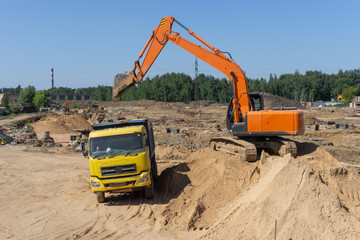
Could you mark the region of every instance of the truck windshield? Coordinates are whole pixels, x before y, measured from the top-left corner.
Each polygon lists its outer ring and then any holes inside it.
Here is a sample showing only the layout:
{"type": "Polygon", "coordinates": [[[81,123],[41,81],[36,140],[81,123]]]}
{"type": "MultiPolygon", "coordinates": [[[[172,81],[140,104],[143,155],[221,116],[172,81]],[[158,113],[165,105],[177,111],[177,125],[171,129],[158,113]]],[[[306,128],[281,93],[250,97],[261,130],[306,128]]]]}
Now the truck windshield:
{"type": "Polygon", "coordinates": [[[130,134],[118,135],[101,137],[91,138],[90,141],[90,156],[94,158],[109,156],[123,155],[141,152],[144,151],[143,135],[139,133],[132,133],[130,134]]]}

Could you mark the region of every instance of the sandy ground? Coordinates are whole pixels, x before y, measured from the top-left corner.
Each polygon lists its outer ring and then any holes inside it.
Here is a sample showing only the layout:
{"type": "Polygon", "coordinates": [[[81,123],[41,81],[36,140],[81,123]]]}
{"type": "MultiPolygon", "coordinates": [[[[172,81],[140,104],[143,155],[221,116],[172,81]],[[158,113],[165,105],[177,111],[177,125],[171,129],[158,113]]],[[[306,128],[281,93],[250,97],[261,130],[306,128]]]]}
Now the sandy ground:
{"type": "MultiPolygon", "coordinates": [[[[273,156],[263,151],[258,161],[251,163],[243,161],[236,156],[208,149],[208,140],[213,136],[226,136],[224,117],[226,106],[215,104],[200,107],[201,116],[196,109],[183,104],[153,104],[145,101],[110,109],[106,114],[108,118],[124,117],[130,119],[146,116],[154,121],[156,149],[160,183],[153,200],[144,200],[141,194],[119,195],[108,196],[106,204],[98,204],[90,188],[88,162],[80,153],[69,152],[65,146],[61,148],[36,148],[24,145],[12,145],[0,146],[0,184],[2,191],[0,198],[0,239],[274,239],[275,234],[278,239],[360,239],[360,169],[339,162],[354,164],[360,163],[359,147],[356,142],[359,137],[358,127],[354,126],[344,129],[336,129],[322,125],[320,131],[312,130],[314,117],[357,124],[358,120],[352,119],[355,112],[329,109],[321,110],[304,110],[308,129],[304,136],[294,138],[298,148],[298,157],[284,156],[273,156]],[[181,133],[166,133],[167,127],[178,127],[181,133]]],[[[38,133],[46,128],[64,129],[55,134],[70,134],[73,124],[83,121],[77,115],[68,117],[49,116],[38,123],[38,133]]]]}
{"type": "MultiPolygon", "coordinates": [[[[144,235],[148,239],[161,238],[162,234],[154,228],[153,203],[148,203],[139,198],[129,197],[117,200],[113,203],[103,204],[98,204],[88,182],[88,164],[86,159],[78,154],[50,154],[21,151],[1,146],[0,161],[2,194],[0,198],[1,205],[0,234],[0,239],[76,239],[86,236],[85,240],[94,237],[94,239],[114,239],[125,236],[130,239],[139,238],[144,235]]],[[[165,239],[169,236],[164,234],[165,239]]]]}
{"type": "MultiPolygon", "coordinates": [[[[88,182],[88,164],[86,159],[77,154],[29,152],[2,146],[0,153],[0,168],[2,193],[1,199],[0,239],[158,239],[273,239],[276,221],[278,239],[356,239],[360,234],[360,178],[358,172],[343,166],[322,148],[313,148],[313,152],[300,153],[299,157],[295,159],[288,155],[281,157],[263,155],[261,160],[255,163],[246,163],[231,155],[227,155],[205,148],[194,152],[185,161],[163,171],[160,177],[163,184],[157,191],[154,200],[145,200],[138,194],[123,196],[114,195],[104,204],[98,204],[88,182]]],[[[303,152],[314,146],[301,146],[303,152]]]]}

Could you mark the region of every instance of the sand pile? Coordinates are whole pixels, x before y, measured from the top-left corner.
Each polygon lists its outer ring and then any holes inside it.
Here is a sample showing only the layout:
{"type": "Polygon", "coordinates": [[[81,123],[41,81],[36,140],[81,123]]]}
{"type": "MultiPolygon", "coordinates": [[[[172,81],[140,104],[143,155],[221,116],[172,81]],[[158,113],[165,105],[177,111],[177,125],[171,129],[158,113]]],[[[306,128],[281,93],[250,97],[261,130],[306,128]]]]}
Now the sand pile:
{"type": "Polygon", "coordinates": [[[32,124],[32,128],[33,127],[35,132],[39,135],[43,131],[50,131],[51,134],[62,134],[73,133],[72,129],[91,129],[91,126],[89,122],[80,115],[76,114],[72,115],[52,116],[49,116],[43,119],[32,124]]]}
{"type": "Polygon", "coordinates": [[[268,109],[276,107],[296,107],[299,109],[303,109],[304,107],[299,103],[293,100],[286,98],[274,95],[270,93],[263,93],[264,101],[265,108],[268,109]]]}
{"type": "Polygon", "coordinates": [[[189,103],[189,107],[193,108],[204,107],[208,107],[214,104],[218,104],[213,101],[207,100],[199,100],[197,101],[193,101],[189,103]]]}
{"type": "MultiPolygon", "coordinates": [[[[161,179],[168,179],[164,197],[171,199],[162,214],[164,229],[171,231],[197,231],[198,237],[206,239],[273,239],[274,235],[275,221],[277,221],[277,235],[279,239],[356,239],[360,234],[360,175],[351,169],[345,168],[323,149],[317,148],[309,155],[295,159],[288,154],[284,157],[263,155],[262,160],[254,163],[248,163],[240,160],[235,156],[225,154],[221,152],[215,152],[210,149],[202,149],[190,155],[186,162],[162,174],[161,179]]],[[[310,146],[303,145],[308,151],[310,146]]]]}

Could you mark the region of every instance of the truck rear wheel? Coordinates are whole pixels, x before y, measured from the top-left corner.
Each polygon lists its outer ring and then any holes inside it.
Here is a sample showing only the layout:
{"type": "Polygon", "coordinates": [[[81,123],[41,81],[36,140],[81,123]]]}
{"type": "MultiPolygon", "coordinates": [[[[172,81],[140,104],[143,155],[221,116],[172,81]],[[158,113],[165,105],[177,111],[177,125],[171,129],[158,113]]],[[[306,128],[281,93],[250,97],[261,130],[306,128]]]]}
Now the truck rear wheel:
{"type": "Polygon", "coordinates": [[[105,193],[103,192],[96,192],[97,198],[98,203],[104,203],[105,201],[105,193]]]}

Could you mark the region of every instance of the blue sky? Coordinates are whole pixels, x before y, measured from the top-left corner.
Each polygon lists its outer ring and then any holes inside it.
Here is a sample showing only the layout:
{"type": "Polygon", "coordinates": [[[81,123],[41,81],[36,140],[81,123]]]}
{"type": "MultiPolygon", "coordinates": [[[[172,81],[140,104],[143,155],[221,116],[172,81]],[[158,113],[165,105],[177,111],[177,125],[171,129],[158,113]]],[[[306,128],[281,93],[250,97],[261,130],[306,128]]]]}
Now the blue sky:
{"type": "MultiPolygon", "coordinates": [[[[55,85],[74,88],[102,85],[112,85],[112,79],[116,74],[131,70],[153,29],[158,25],[162,17],[173,16],[179,21],[215,47],[223,51],[228,51],[250,78],[268,78],[270,73],[276,74],[293,73],[297,70],[304,74],[307,70],[317,70],[327,73],[337,73],[339,69],[348,70],[360,68],[360,1],[309,0],[297,1],[262,1],[258,0],[248,1],[201,1],[189,0],[175,1],[139,0],[135,1],[95,0],[50,1],[46,0],[0,0],[0,87],[34,86],[39,90],[50,88],[50,68],[54,67],[55,85]]],[[[146,76],[151,77],[169,72],[182,72],[194,77],[194,56],[175,45],[169,42],[146,76]]],[[[199,73],[210,74],[216,77],[224,77],[224,75],[200,60],[199,65],[199,73]]],[[[175,24],[173,30],[180,32],[186,38],[193,39],[175,24]]]]}

